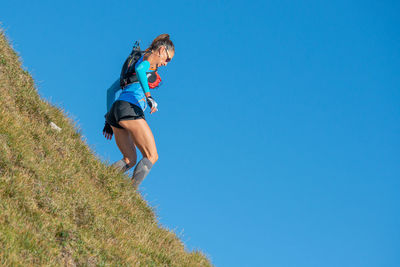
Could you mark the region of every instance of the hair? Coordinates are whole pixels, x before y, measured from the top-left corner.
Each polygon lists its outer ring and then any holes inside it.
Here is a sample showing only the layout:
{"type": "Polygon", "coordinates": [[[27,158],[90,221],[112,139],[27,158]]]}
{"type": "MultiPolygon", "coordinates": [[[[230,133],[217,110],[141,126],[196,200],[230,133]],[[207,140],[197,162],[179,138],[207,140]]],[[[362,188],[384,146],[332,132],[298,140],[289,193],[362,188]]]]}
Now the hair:
{"type": "Polygon", "coordinates": [[[171,50],[175,51],[174,45],[170,39],[170,35],[168,34],[161,34],[155,38],[151,44],[146,50],[147,51],[154,51],[161,47],[161,46],[165,46],[167,50],[171,50]]]}

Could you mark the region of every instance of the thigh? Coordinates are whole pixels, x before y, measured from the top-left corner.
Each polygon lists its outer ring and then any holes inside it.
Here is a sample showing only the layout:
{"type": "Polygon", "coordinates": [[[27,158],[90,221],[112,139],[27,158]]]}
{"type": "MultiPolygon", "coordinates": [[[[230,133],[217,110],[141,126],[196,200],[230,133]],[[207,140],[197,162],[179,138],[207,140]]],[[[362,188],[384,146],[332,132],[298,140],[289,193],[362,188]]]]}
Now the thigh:
{"type": "Polygon", "coordinates": [[[112,126],[113,132],[114,132],[115,140],[117,145],[124,157],[137,160],[136,159],[136,147],[133,139],[130,132],[126,129],[122,129],[118,128],[112,126]]]}
{"type": "Polygon", "coordinates": [[[150,158],[150,157],[154,156],[157,152],[155,141],[151,130],[147,123],[144,119],[138,119],[134,120],[125,120],[119,121],[119,124],[130,132],[135,144],[139,149],[144,157],[150,158]]]}

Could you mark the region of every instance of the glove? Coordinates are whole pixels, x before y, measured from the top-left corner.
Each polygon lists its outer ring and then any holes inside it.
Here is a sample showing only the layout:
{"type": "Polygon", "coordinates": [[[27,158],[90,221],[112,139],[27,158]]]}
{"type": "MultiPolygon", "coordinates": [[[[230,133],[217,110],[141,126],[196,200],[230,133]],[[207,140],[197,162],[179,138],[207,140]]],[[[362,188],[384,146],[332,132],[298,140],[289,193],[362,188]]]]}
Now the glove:
{"type": "Polygon", "coordinates": [[[151,97],[147,97],[147,103],[151,110],[153,109],[153,106],[157,111],[157,107],[158,105],[154,99],[150,96],[151,97]]]}
{"type": "Polygon", "coordinates": [[[109,123],[106,120],[105,125],[103,129],[103,135],[104,135],[106,139],[111,140],[111,139],[113,135],[113,131],[109,123]]]}

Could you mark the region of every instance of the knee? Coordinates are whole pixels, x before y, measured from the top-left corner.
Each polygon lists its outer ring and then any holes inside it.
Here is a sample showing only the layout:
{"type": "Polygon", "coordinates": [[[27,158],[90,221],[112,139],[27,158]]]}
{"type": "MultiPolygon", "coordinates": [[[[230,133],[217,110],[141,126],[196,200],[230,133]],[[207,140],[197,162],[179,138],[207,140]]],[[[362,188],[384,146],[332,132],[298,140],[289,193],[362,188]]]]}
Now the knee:
{"type": "Polygon", "coordinates": [[[157,151],[153,153],[150,153],[147,158],[154,164],[158,161],[158,155],[157,151]]]}

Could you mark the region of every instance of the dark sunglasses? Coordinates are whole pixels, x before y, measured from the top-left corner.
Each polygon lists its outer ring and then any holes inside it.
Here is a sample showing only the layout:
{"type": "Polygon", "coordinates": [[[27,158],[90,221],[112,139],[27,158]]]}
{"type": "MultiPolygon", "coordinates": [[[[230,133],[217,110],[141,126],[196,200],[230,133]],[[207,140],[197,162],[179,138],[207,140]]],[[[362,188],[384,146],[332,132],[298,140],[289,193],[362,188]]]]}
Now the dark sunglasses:
{"type": "Polygon", "coordinates": [[[167,63],[171,61],[171,58],[168,51],[167,47],[165,47],[165,48],[167,55],[167,59],[164,61],[167,62],[167,63]]]}

